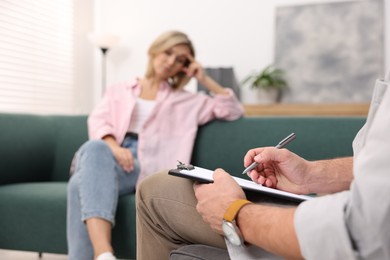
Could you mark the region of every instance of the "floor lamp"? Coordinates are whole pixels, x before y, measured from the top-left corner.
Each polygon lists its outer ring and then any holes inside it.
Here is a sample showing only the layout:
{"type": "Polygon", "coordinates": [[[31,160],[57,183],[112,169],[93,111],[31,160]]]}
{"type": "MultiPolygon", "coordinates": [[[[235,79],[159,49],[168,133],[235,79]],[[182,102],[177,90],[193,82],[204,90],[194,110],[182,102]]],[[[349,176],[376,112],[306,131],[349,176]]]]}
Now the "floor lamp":
{"type": "Polygon", "coordinates": [[[119,37],[115,35],[111,34],[102,34],[90,33],[88,36],[90,42],[101,50],[102,54],[102,69],[101,73],[102,79],[102,93],[104,93],[106,85],[106,80],[107,60],[107,53],[109,49],[119,42],[119,37]]]}

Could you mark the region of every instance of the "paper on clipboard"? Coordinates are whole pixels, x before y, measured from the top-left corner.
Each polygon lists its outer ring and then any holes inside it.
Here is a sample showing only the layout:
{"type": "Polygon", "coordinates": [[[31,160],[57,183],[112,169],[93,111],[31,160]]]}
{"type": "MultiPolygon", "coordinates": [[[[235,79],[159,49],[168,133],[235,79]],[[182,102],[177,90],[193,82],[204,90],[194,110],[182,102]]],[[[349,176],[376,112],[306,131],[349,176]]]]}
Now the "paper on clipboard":
{"type": "MultiPolygon", "coordinates": [[[[300,202],[312,199],[313,197],[305,195],[300,195],[271,188],[266,187],[259,184],[254,183],[253,181],[233,176],[232,176],[240,186],[244,189],[267,194],[278,197],[300,202]]],[[[191,164],[192,169],[182,169],[184,168],[170,170],[169,173],[171,175],[182,177],[206,183],[213,183],[213,171],[204,168],[193,166],[191,164]]]]}

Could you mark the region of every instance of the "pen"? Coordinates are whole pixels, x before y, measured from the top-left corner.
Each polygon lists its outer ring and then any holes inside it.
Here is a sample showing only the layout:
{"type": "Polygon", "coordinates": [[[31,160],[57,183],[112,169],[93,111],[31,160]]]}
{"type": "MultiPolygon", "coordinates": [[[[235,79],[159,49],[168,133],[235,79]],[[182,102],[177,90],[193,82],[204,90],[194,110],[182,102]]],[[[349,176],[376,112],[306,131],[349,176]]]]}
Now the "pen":
{"type": "MultiPolygon", "coordinates": [[[[275,148],[280,149],[284,147],[289,143],[296,138],[296,137],[295,133],[291,133],[291,134],[278,143],[275,147],[275,148]]],[[[245,169],[242,173],[243,174],[245,174],[255,168],[258,164],[257,162],[253,162],[252,164],[245,169]]]]}

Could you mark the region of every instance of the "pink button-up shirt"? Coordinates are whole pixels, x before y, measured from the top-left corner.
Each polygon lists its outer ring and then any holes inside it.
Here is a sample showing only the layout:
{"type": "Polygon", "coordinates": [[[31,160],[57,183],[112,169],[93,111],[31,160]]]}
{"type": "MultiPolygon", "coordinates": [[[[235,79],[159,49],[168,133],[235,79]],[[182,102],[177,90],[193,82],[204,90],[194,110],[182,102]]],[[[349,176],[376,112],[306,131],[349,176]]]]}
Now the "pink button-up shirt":
{"type": "MultiPolygon", "coordinates": [[[[138,158],[141,170],[138,182],[148,175],[160,170],[175,168],[178,160],[185,162],[190,162],[193,147],[198,127],[214,119],[234,120],[240,118],[243,114],[243,108],[231,89],[227,89],[230,95],[216,95],[212,97],[199,93],[193,93],[183,90],[173,90],[166,81],[161,85],[156,98],[156,104],[151,114],[145,123],[138,139],[138,158]]],[[[115,85],[108,88],[102,100],[90,115],[88,119],[89,139],[100,139],[107,135],[112,135],[116,140],[118,144],[122,143],[129,126],[132,113],[141,90],[138,80],[115,85]]]]}

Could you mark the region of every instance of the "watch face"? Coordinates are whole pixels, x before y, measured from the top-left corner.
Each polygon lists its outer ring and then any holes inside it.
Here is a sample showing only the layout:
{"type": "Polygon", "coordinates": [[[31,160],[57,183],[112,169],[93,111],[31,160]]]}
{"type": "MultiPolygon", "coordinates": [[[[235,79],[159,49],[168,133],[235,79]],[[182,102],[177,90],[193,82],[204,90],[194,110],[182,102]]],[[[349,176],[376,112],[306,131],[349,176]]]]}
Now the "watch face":
{"type": "Polygon", "coordinates": [[[231,244],[238,246],[242,245],[243,241],[240,232],[238,228],[234,223],[230,222],[224,220],[222,224],[222,229],[226,238],[228,239],[231,244]]]}

